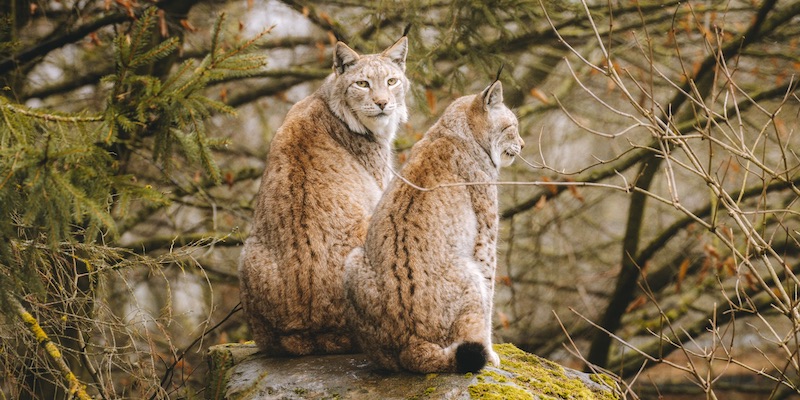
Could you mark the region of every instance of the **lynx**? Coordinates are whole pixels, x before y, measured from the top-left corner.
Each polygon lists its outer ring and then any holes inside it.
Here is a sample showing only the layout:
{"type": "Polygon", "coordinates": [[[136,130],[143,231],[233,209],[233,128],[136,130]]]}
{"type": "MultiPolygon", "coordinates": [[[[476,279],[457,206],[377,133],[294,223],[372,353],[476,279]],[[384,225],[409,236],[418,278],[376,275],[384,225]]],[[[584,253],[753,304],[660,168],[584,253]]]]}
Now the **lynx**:
{"type": "Polygon", "coordinates": [[[361,348],[379,365],[390,370],[403,369],[422,373],[455,371],[472,372],[479,370],[489,362],[497,367],[499,358],[492,348],[492,313],[498,222],[496,182],[500,167],[509,165],[525,145],[518,133],[518,122],[515,116],[503,103],[502,84],[497,80],[480,94],[459,98],[448,107],[442,116],[413,148],[408,161],[397,178],[392,181],[373,214],[364,246],[355,248],[348,256],[345,269],[345,288],[352,307],[347,314],[361,348]]]}
{"type": "Polygon", "coordinates": [[[246,317],[257,345],[266,352],[277,355],[296,355],[352,352],[356,350],[352,336],[346,326],[343,278],[345,257],[354,247],[362,245],[367,232],[368,220],[391,177],[392,142],[399,124],[407,120],[405,95],[410,85],[404,73],[408,39],[404,36],[380,54],[360,55],[343,43],[336,43],[333,58],[333,72],[316,92],[293,106],[271,142],[267,163],[256,200],[251,232],[245,243],[239,265],[241,296],[246,317]]]}

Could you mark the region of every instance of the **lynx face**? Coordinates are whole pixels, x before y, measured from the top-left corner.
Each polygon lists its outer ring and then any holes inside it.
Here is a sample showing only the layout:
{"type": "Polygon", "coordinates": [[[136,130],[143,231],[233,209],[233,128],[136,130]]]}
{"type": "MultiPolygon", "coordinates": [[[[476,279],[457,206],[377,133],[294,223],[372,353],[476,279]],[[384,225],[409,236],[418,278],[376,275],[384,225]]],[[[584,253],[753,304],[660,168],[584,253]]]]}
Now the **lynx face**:
{"type": "Polygon", "coordinates": [[[503,114],[500,118],[493,117],[490,113],[490,118],[494,118],[499,123],[494,125],[500,130],[493,135],[491,156],[496,166],[503,167],[509,166],[519,154],[524,146],[524,142],[519,135],[518,124],[517,120],[509,109],[503,106],[503,110],[497,110],[503,114]],[[509,117],[504,114],[511,114],[509,117]]]}
{"type": "Polygon", "coordinates": [[[525,144],[519,135],[518,120],[514,114],[503,102],[502,86],[498,80],[486,89],[475,101],[482,100],[486,124],[474,124],[482,127],[487,131],[478,133],[475,137],[480,137],[479,142],[488,141],[488,151],[494,165],[498,168],[510,165],[521,151],[525,144]]]}
{"type": "Polygon", "coordinates": [[[405,96],[409,83],[405,75],[405,60],[407,52],[407,39],[404,37],[380,54],[360,55],[343,43],[338,42],[334,51],[335,89],[339,94],[338,101],[332,106],[334,113],[347,123],[352,131],[362,134],[372,133],[379,138],[391,141],[399,124],[407,121],[408,115],[405,103],[405,96]]]}

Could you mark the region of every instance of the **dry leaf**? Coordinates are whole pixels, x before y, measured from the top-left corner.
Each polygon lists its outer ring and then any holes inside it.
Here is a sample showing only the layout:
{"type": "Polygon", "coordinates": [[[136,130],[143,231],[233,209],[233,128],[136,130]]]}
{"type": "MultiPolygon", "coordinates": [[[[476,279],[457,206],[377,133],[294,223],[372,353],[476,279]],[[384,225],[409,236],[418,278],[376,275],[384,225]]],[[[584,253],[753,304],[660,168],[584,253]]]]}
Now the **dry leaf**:
{"type": "Polygon", "coordinates": [[[723,266],[725,271],[731,276],[735,276],[736,274],[736,264],[733,257],[728,257],[722,264],[721,262],[721,266],[723,266]]]}
{"type": "Polygon", "coordinates": [[[718,259],[719,259],[720,255],[714,246],[707,243],[704,247],[704,250],[708,256],[718,259]]]}
{"type": "Polygon", "coordinates": [[[97,32],[93,32],[89,34],[89,37],[92,44],[97,45],[97,46],[102,45],[102,41],[100,40],[98,35],[97,32]]]}
{"type": "Polygon", "coordinates": [[[159,34],[160,32],[162,38],[166,38],[169,34],[166,20],[165,16],[165,12],[163,9],[159,9],[158,12],[158,18],[159,34]]]}
{"type": "Polygon", "coordinates": [[[537,210],[541,210],[546,206],[547,202],[547,197],[544,195],[542,195],[539,199],[535,205],[535,207],[537,210]]]}
{"type": "Polygon", "coordinates": [[[644,295],[637,297],[634,301],[630,303],[626,309],[626,313],[630,312],[642,306],[647,303],[647,299],[644,295]]]}
{"type": "Polygon", "coordinates": [[[510,326],[510,321],[507,315],[501,311],[497,311],[498,322],[499,322],[503,329],[508,329],[510,326]]]}
{"type": "Polygon", "coordinates": [[[757,288],[755,279],[750,272],[746,272],[744,275],[747,284],[749,289],[753,291],[755,291],[757,288]]]}
{"type": "Polygon", "coordinates": [[[549,105],[551,104],[550,100],[547,97],[543,92],[536,88],[531,88],[530,91],[531,96],[537,99],[543,103],[549,105]]]}
{"type": "Polygon", "coordinates": [[[680,292],[681,290],[681,285],[685,278],[687,274],[689,266],[690,266],[690,260],[688,259],[684,259],[679,268],[679,269],[676,281],[676,292],[680,292]]]}
{"type": "Polygon", "coordinates": [[[431,113],[435,113],[436,107],[436,98],[432,90],[428,88],[425,91],[426,101],[428,106],[431,113]]]}
{"type": "Polygon", "coordinates": [[[229,171],[225,173],[224,179],[229,188],[230,189],[231,189],[234,183],[234,174],[229,171]]]}
{"type": "Polygon", "coordinates": [[[326,52],[326,47],[324,43],[320,42],[316,42],[315,45],[318,51],[317,54],[317,58],[319,62],[323,62],[327,59],[326,52]]]}
{"type": "Polygon", "coordinates": [[[180,25],[185,29],[190,32],[195,32],[198,30],[186,19],[181,19],[180,21],[180,25]]]}
{"type": "Polygon", "coordinates": [[[774,120],[775,128],[778,134],[781,138],[785,138],[788,136],[787,133],[786,125],[783,119],[775,117],[774,120]]]}
{"type": "Polygon", "coordinates": [[[325,21],[329,26],[332,26],[333,24],[332,20],[329,15],[325,12],[320,12],[318,15],[321,19],[325,21]]]}
{"type": "MultiPolygon", "coordinates": [[[[543,185],[554,195],[558,193],[558,189],[557,189],[556,185],[543,185]]],[[[543,177],[541,180],[541,181],[546,183],[552,181],[547,177],[543,177]]]]}
{"type": "MultiPolygon", "coordinates": [[[[579,192],[577,186],[574,186],[570,185],[569,187],[568,185],[568,189],[572,195],[572,196],[578,200],[583,203],[585,199],[584,198],[579,192]]],[[[570,179],[569,180],[570,182],[574,182],[574,180],[570,179]]]]}

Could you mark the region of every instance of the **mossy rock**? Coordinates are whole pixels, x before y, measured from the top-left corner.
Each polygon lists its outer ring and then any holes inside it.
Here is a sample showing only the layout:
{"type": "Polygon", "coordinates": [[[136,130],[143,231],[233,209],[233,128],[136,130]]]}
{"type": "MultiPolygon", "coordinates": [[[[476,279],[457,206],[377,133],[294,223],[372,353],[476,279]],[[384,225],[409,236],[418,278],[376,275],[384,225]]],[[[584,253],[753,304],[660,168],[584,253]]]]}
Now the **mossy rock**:
{"type": "Polygon", "coordinates": [[[208,400],[289,399],[396,399],[400,400],[447,399],[620,399],[612,379],[606,376],[584,373],[567,368],[523,351],[510,344],[495,345],[495,349],[502,359],[500,368],[487,367],[478,374],[420,374],[388,372],[376,368],[363,354],[274,358],[259,353],[253,343],[215,345],[209,349],[209,386],[205,392],[208,400]]]}

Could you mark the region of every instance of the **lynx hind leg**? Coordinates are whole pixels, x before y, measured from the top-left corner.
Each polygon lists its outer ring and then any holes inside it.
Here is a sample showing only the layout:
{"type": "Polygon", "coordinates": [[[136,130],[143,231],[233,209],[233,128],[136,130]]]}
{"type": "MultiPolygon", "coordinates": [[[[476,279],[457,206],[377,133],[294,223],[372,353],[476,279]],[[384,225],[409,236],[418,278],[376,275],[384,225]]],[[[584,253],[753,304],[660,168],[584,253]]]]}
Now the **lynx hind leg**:
{"type": "Polygon", "coordinates": [[[381,325],[386,317],[380,308],[387,302],[386,297],[379,288],[379,283],[362,247],[356,247],[349,254],[345,261],[344,286],[347,301],[346,314],[348,325],[353,332],[356,340],[355,347],[364,352],[375,362],[385,368],[392,370],[399,370],[394,354],[388,354],[382,345],[386,344],[385,331],[381,325]]]}
{"type": "Polygon", "coordinates": [[[290,334],[288,335],[282,335],[278,336],[278,342],[279,342],[281,351],[288,355],[298,356],[307,355],[313,353],[315,349],[315,345],[314,340],[310,338],[307,334],[290,334]]]}
{"type": "Polygon", "coordinates": [[[240,295],[246,319],[253,338],[259,348],[264,352],[271,355],[285,355],[294,353],[290,349],[296,346],[286,348],[283,343],[286,339],[280,336],[286,321],[281,316],[281,310],[285,310],[284,304],[280,303],[281,299],[285,300],[285,294],[279,281],[277,265],[272,260],[271,254],[258,241],[247,239],[239,263],[240,295]]]}
{"type": "Polygon", "coordinates": [[[314,340],[308,336],[303,318],[295,313],[290,312],[292,302],[298,301],[297,297],[286,291],[282,276],[287,272],[279,270],[278,266],[273,260],[272,253],[256,240],[248,240],[245,245],[239,265],[239,277],[241,281],[241,298],[248,324],[256,344],[265,353],[278,356],[289,355],[303,355],[312,353],[315,348],[314,340]]]}
{"type": "Polygon", "coordinates": [[[335,333],[322,333],[315,336],[315,344],[317,349],[322,353],[329,354],[350,353],[359,351],[359,346],[351,339],[350,335],[335,333]]]}
{"type": "Polygon", "coordinates": [[[484,343],[476,342],[457,342],[446,347],[418,338],[412,338],[410,342],[399,354],[399,363],[405,370],[421,373],[444,372],[473,373],[478,371],[486,365],[488,354],[484,343]]]}
{"type": "Polygon", "coordinates": [[[421,373],[444,372],[456,372],[456,353],[459,343],[444,347],[417,337],[412,337],[406,347],[401,350],[399,354],[399,363],[404,369],[415,372],[421,373]]]}
{"type": "Polygon", "coordinates": [[[293,334],[281,334],[278,338],[281,350],[287,354],[295,356],[300,356],[312,354],[334,354],[349,353],[354,351],[354,347],[350,338],[345,335],[334,333],[321,333],[312,331],[293,334]]]}
{"type": "Polygon", "coordinates": [[[364,332],[366,320],[365,315],[370,312],[370,305],[374,305],[376,291],[375,273],[368,264],[366,255],[363,247],[355,247],[347,256],[344,263],[344,284],[345,296],[348,302],[345,312],[349,326],[360,334],[364,332]]]}

